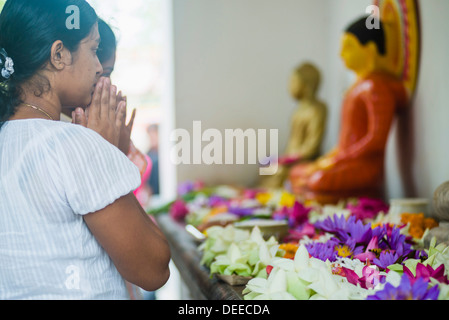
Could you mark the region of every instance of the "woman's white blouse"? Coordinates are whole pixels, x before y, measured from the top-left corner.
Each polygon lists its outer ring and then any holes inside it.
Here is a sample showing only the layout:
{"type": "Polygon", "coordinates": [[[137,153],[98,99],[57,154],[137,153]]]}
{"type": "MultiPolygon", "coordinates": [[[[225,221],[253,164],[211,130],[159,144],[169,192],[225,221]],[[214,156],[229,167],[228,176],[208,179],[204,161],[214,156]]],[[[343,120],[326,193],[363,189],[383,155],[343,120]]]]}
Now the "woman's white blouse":
{"type": "Polygon", "coordinates": [[[7,121],[0,130],[0,300],[5,299],[129,299],[124,282],[108,255],[93,236],[83,219],[83,215],[97,211],[136,189],[141,183],[138,168],[120,151],[92,130],[74,124],[38,119],[7,121]]]}

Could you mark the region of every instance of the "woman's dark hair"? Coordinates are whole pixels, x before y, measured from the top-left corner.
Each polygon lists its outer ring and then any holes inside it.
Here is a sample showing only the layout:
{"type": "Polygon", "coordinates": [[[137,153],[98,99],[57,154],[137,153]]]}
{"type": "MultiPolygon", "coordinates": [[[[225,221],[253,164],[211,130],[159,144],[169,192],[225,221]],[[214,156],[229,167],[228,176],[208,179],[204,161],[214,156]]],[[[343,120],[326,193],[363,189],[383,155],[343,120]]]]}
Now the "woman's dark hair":
{"type": "Polygon", "coordinates": [[[112,58],[117,48],[117,41],[114,33],[110,26],[103,20],[99,18],[98,23],[99,32],[101,39],[97,53],[99,60],[102,64],[112,58]]]}
{"type": "Polygon", "coordinates": [[[384,55],[386,54],[386,40],[384,27],[382,22],[375,17],[370,16],[366,16],[359,19],[346,28],[345,32],[350,33],[357,37],[361,44],[364,45],[371,41],[372,41],[376,44],[379,54],[384,55]],[[374,19],[374,25],[380,26],[378,28],[374,27],[370,29],[367,26],[367,19],[374,19]]]}
{"type": "MultiPolygon", "coordinates": [[[[0,126],[14,114],[17,106],[21,104],[21,86],[45,67],[51,56],[51,47],[55,41],[61,40],[66,48],[72,52],[76,52],[82,40],[89,35],[98,19],[95,10],[84,0],[7,0],[5,5],[0,15],[0,49],[4,53],[1,57],[0,69],[4,68],[5,55],[12,59],[14,66],[14,72],[7,78],[0,75],[0,126]],[[73,21],[70,17],[79,18],[79,21],[73,21]]],[[[41,76],[36,84],[35,95],[39,96],[50,89],[48,80],[41,76]]]]}

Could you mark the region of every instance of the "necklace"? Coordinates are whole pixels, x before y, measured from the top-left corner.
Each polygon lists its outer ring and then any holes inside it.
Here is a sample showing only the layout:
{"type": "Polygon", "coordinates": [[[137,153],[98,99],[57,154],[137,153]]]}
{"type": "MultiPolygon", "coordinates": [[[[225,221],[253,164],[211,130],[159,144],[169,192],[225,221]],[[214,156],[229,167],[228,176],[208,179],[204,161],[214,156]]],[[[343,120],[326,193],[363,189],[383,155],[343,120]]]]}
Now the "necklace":
{"type": "Polygon", "coordinates": [[[46,115],[49,119],[54,120],[46,111],[38,107],[27,103],[22,103],[26,106],[31,107],[31,108],[40,112],[46,115]]]}

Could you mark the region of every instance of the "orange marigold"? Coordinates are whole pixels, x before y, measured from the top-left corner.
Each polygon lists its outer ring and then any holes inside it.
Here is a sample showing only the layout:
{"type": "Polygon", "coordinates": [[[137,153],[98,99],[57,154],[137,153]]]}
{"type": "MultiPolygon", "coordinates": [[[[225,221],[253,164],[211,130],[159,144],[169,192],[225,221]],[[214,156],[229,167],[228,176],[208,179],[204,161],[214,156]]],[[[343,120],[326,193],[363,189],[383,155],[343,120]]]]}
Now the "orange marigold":
{"type": "Polygon", "coordinates": [[[285,251],[283,258],[292,259],[294,259],[296,252],[299,246],[297,244],[289,243],[284,243],[279,246],[279,249],[281,249],[285,251]]]}
{"type": "Polygon", "coordinates": [[[414,238],[421,239],[427,229],[431,229],[437,227],[439,223],[435,219],[431,218],[426,218],[423,213],[402,213],[401,216],[401,222],[404,224],[410,224],[409,230],[409,234],[414,238]]]}

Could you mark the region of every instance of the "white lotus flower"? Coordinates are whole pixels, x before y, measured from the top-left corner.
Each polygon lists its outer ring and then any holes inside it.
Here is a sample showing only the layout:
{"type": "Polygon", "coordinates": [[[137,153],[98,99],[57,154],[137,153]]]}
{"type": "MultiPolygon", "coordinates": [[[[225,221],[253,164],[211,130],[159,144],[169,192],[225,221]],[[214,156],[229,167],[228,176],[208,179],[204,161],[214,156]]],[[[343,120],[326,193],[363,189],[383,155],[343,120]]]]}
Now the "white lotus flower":
{"type": "Polygon", "coordinates": [[[279,268],[277,268],[272,270],[268,279],[259,278],[255,278],[249,281],[243,293],[250,293],[243,297],[247,300],[251,299],[258,300],[295,300],[294,296],[287,292],[287,276],[285,271],[279,268]]]}

